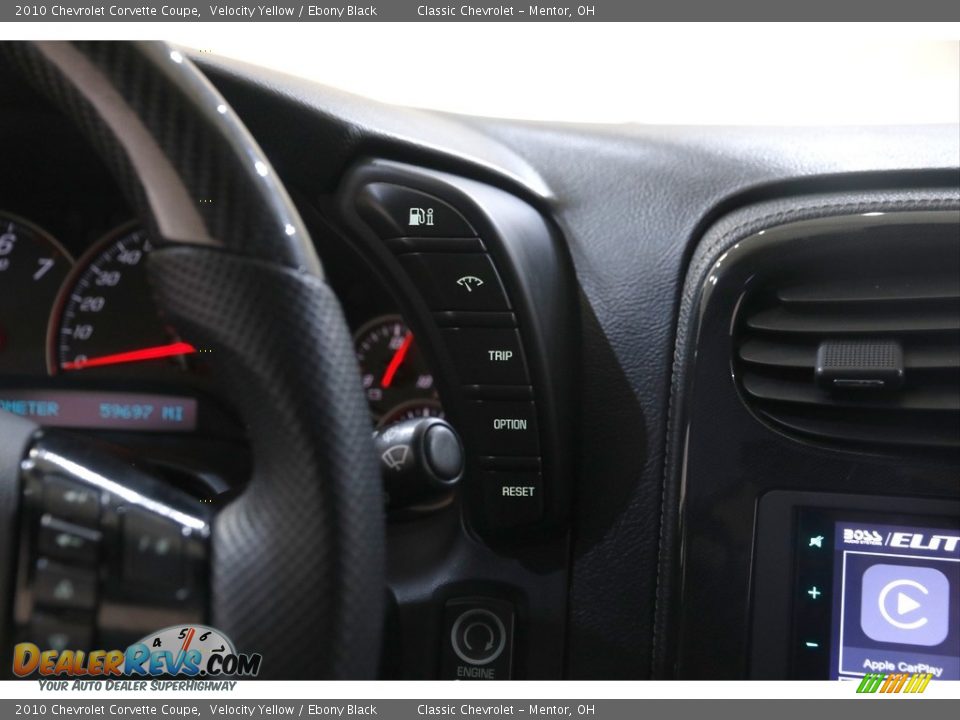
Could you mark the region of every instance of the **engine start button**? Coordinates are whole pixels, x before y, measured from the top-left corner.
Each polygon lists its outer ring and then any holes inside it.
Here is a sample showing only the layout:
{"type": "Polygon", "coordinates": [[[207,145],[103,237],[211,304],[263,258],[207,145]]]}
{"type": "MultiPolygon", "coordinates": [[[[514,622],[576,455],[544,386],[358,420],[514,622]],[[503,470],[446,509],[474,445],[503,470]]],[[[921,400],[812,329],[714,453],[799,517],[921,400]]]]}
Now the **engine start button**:
{"type": "Polygon", "coordinates": [[[486,665],[496,660],[502,653],[506,645],[507,633],[503,623],[497,615],[490,611],[482,608],[474,608],[464,612],[456,619],[451,630],[451,643],[454,651],[461,660],[471,665],[486,665]]]}

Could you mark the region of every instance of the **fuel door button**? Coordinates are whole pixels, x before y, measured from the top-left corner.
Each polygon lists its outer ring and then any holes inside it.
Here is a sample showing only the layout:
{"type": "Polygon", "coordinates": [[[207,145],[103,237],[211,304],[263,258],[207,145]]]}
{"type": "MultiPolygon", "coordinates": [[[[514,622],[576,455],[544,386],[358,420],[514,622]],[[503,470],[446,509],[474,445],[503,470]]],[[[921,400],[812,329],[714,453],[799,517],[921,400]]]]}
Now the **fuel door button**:
{"type": "Polygon", "coordinates": [[[356,200],[356,206],[360,215],[381,238],[419,237],[475,238],[476,232],[459,212],[443,200],[423,192],[395,184],[378,182],[366,185],[359,193],[356,200]]]}

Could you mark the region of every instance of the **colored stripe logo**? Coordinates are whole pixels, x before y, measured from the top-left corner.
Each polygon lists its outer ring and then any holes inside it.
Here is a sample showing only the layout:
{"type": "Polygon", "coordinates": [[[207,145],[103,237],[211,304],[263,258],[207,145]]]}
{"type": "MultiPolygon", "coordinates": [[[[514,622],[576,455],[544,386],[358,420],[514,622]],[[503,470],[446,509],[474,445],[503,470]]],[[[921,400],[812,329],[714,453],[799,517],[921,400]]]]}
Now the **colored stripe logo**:
{"type": "Polygon", "coordinates": [[[878,693],[905,693],[916,694],[924,692],[932,677],[932,673],[893,673],[889,674],[877,673],[868,673],[863,678],[856,692],[869,694],[878,693]]]}

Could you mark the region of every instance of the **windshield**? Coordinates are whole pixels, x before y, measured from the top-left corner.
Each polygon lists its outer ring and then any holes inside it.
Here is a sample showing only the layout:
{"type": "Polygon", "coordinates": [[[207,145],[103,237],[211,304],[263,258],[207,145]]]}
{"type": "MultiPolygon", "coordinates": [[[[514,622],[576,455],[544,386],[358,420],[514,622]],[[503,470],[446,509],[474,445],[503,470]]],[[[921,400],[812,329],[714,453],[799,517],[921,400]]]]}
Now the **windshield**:
{"type": "Polygon", "coordinates": [[[915,31],[916,36],[840,26],[819,30],[815,45],[803,34],[760,24],[719,32],[716,24],[692,24],[677,32],[631,24],[532,25],[523,23],[353,24],[289,26],[282,34],[262,35],[247,27],[219,35],[213,45],[203,26],[184,24],[170,38],[183,45],[293,74],[388,103],[473,115],[535,120],[612,123],[778,125],[883,124],[957,122],[960,118],[960,43],[915,31]]]}

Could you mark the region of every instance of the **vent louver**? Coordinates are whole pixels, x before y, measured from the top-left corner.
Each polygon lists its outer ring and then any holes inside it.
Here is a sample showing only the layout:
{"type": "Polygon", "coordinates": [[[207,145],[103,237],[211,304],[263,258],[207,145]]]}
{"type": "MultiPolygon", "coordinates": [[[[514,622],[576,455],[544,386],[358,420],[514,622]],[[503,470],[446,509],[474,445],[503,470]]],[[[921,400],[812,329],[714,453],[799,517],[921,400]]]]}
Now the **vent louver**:
{"type": "Polygon", "coordinates": [[[905,277],[902,269],[887,268],[887,273],[858,278],[853,270],[846,276],[835,270],[828,275],[809,268],[787,282],[755,292],[740,311],[735,340],[735,366],[745,399],[758,414],[789,432],[836,443],[876,444],[960,448],[960,273],[951,261],[936,269],[905,277]],[[848,365],[829,368],[818,367],[818,358],[845,358],[848,365]]]}

